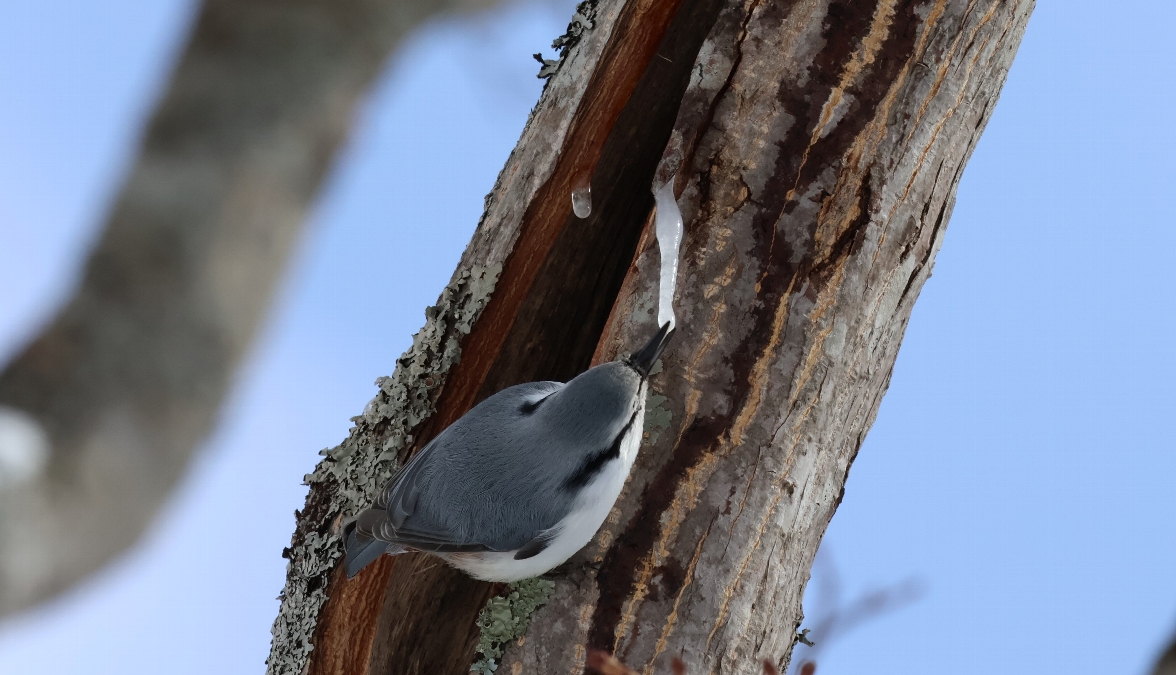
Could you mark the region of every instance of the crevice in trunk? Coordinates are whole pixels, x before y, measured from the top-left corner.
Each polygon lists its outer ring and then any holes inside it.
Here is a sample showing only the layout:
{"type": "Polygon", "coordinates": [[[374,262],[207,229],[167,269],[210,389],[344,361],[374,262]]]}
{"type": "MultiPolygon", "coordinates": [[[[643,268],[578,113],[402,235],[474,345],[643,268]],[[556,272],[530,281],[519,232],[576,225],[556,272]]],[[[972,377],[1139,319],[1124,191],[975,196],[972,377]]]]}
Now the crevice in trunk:
{"type": "MultiPolygon", "coordinates": [[[[613,38],[624,36],[618,45],[610,42],[576,119],[555,172],[528,207],[520,235],[499,279],[498,289],[462,346],[462,359],[450,375],[431,419],[425,422],[411,449],[413,453],[477,402],[510,385],[537,380],[565,381],[588,368],[653,207],[651,181],[671,132],[699,50],[723,6],[722,0],[684,0],[675,2],[637,2],[627,7],[613,38]],[[570,194],[576,178],[589,168],[592,172],[593,209],[588,219],[571,214],[570,194]]],[[[410,554],[380,561],[349,582],[337,571],[316,631],[311,673],[366,672],[376,675],[466,673],[473,659],[478,635],[475,619],[488,598],[503,591],[506,585],[478,582],[428,556],[410,554]]]]}

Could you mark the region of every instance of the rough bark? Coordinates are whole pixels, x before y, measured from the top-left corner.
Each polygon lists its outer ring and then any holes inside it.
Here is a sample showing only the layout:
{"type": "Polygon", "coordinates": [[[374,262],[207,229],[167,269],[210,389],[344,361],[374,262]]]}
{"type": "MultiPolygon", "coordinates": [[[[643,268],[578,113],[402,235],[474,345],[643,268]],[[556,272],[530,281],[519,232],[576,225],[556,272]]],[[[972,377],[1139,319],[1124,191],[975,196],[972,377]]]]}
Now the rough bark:
{"type": "Polygon", "coordinates": [[[473,661],[478,610],[500,587],[471,580],[423,555],[385,558],[349,582],[338,570],[340,524],[369,500],[392,468],[481,398],[506,385],[532,379],[562,379],[641,343],[654,329],[658,259],[651,231],[651,181],[674,178],[687,227],[677,301],[680,328],[653,383],[644,444],[627,487],[599,537],[572,562],[595,564],[557,584],[552,601],[537,612],[527,636],[507,649],[501,672],[580,672],[589,647],[606,649],[644,672],[669,672],[669,657],[680,656],[694,672],[750,672],[763,657],[785,663],[801,619],[800,600],[819,541],[844,489],[847,473],[884,393],[910,311],[940,247],[961,172],[989,116],[1033,6],[1032,0],[680,0],[605,0],[581,7],[594,24],[557,72],[495,187],[476,235],[428,323],[346,440],[309,477],[311,490],[290,550],[291,566],[269,666],[272,673],[462,673],[473,661]],[[577,175],[590,170],[597,205],[587,222],[571,218],[568,195],[577,175]]]}
{"type": "MultiPolygon", "coordinates": [[[[255,334],[315,193],[352,122],[353,112],[389,54],[411,28],[442,11],[491,5],[493,0],[417,0],[397,2],[366,0],[211,0],[203,5],[185,50],[145,132],[139,155],[108,217],[103,235],[89,258],[79,287],[54,321],[0,375],[0,411],[8,410],[5,423],[39,426],[49,441],[48,461],[40,472],[0,483],[0,616],[25,607],[58,593],[95,570],[136,540],[184,471],[193,452],[211,428],[234,371],[255,334]]],[[[36,448],[8,448],[12,452],[33,452],[36,448]]]]}

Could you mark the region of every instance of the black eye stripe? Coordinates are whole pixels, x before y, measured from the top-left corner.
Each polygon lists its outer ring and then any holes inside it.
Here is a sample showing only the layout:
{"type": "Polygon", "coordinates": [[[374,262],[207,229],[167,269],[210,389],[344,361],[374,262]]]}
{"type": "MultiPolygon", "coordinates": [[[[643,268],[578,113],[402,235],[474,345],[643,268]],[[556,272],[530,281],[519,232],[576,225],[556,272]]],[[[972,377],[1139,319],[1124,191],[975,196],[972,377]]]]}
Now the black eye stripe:
{"type": "Polygon", "coordinates": [[[620,457],[620,446],[629,432],[636,419],[636,412],[634,412],[625,426],[615,438],[608,449],[601,451],[585,460],[572,476],[565,479],[564,488],[569,490],[581,488],[588,484],[601,470],[606,462],[620,457]]]}

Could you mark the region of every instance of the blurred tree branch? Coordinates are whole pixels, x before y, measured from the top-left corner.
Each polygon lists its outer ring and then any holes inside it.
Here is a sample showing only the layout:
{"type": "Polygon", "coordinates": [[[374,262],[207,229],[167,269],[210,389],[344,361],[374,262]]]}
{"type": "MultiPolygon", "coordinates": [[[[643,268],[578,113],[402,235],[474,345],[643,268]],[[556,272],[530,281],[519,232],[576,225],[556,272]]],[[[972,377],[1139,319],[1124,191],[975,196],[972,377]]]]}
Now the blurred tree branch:
{"type": "Polygon", "coordinates": [[[88,258],[80,285],[52,323],[0,373],[0,616],[49,598],[87,576],[136,541],[185,470],[194,451],[214,425],[218,409],[270,303],[310,204],[351,126],[355,110],[392,51],[416,25],[442,12],[487,7],[497,0],[208,0],[203,6],[184,51],[145,131],[139,154],[108,217],[102,237],[88,258]],[[40,456],[44,440],[49,448],[43,463],[40,456]]]}

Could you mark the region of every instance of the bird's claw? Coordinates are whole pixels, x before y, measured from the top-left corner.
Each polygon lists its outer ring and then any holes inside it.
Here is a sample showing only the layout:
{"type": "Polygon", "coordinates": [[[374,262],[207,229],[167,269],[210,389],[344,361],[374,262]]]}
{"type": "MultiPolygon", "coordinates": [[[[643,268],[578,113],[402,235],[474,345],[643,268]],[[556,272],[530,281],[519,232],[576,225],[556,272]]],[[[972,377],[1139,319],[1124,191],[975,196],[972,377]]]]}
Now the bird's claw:
{"type": "Polygon", "coordinates": [[[590,560],[588,561],[570,561],[562,564],[542,575],[542,578],[553,580],[567,580],[573,582],[579,590],[585,581],[596,576],[603,565],[603,560],[590,560]]]}

